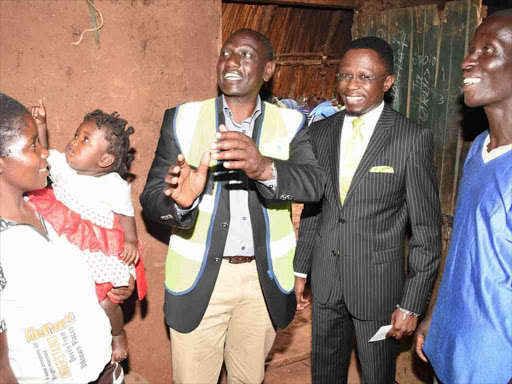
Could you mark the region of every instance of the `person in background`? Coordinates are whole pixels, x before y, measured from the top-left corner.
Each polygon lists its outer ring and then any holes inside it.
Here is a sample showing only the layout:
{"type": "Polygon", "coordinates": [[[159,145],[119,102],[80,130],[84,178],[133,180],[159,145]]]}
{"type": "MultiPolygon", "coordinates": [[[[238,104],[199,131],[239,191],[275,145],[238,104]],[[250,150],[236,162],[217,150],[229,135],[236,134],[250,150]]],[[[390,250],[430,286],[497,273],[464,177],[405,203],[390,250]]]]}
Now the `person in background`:
{"type": "Polygon", "coordinates": [[[451,241],[436,302],[418,328],[415,334],[416,353],[424,360],[430,362],[439,381],[443,383],[479,384],[484,383],[512,383],[512,86],[512,8],[494,13],[485,19],[477,29],[469,47],[468,56],[462,61],[464,102],[469,107],[483,107],[489,123],[489,128],[475,139],[467,155],[459,188],[451,241]]]}

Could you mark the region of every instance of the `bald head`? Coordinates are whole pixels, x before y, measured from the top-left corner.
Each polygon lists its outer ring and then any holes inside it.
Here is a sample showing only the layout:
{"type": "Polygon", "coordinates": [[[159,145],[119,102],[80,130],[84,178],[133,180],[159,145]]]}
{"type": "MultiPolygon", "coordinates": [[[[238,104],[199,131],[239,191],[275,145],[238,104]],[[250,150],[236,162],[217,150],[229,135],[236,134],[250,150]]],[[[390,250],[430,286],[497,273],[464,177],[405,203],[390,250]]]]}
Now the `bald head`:
{"type": "Polygon", "coordinates": [[[512,10],[504,10],[493,14],[485,19],[477,28],[470,44],[468,54],[462,63],[464,82],[463,88],[465,104],[471,107],[481,106],[486,107],[494,106],[494,110],[503,110],[503,105],[512,105],[512,89],[510,85],[512,81],[512,10]]]}
{"type": "Polygon", "coordinates": [[[512,9],[506,9],[494,13],[489,16],[485,18],[482,24],[492,22],[498,24],[502,32],[512,36],[512,9]]]}
{"type": "Polygon", "coordinates": [[[494,13],[487,17],[487,19],[495,17],[503,17],[512,19],[512,9],[506,9],[494,13]]]}

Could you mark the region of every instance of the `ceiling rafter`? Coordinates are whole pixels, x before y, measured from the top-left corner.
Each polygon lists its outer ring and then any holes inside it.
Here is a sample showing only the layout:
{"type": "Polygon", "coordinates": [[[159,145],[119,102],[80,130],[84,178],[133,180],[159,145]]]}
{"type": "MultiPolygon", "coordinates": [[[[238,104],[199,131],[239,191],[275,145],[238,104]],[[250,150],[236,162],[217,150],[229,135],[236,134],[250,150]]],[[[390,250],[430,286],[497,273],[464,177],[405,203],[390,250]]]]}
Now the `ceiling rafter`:
{"type": "Polygon", "coordinates": [[[295,6],[318,7],[325,7],[337,9],[356,9],[360,7],[361,0],[229,0],[229,2],[243,3],[248,4],[259,4],[282,5],[295,6]]]}

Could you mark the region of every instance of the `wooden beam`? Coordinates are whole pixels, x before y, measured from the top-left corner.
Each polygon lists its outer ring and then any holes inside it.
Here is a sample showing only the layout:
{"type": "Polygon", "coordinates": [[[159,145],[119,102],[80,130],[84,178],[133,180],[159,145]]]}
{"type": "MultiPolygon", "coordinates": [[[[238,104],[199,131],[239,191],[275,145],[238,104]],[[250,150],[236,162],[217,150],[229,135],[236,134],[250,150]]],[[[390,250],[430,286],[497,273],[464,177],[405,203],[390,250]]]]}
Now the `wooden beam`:
{"type": "Polygon", "coordinates": [[[324,7],[336,9],[356,9],[360,7],[361,0],[229,0],[229,2],[233,2],[251,4],[268,4],[277,5],[294,6],[317,7],[324,7]]]}
{"type": "Polygon", "coordinates": [[[320,58],[326,57],[324,58],[335,56],[333,55],[328,55],[321,53],[315,53],[301,52],[297,52],[295,53],[285,53],[277,54],[275,55],[276,59],[280,59],[284,57],[322,57],[320,58]]]}
{"type": "Polygon", "coordinates": [[[263,35],[267,35],[268,32],[272,23],[272,20],[275,14],[275,11],[277,7],[277,5],[269,5],[265,7],[265,9],[264,16],[261,22],[261,26],[260,30],[263,35]]]}
{"type": "Polygon", "coordinates": [[[330,48],[331,43],[338,26],[342,19],[342,13],[344,12],[338,11],[337,12],[333,12],[333,14],[329,28],[328,33],[325,44],[324,43],[325,48],[325,52],[328,52],[330,48]]]}
{"type": "Polygon", "coordinates": [[[341,61],[341,59],[332,59],[328,60],[287,60],[277,61],[276,64],[278,66],[317,66],[328,65],[326,66],[333,65],[339,65],[341,61]]]}

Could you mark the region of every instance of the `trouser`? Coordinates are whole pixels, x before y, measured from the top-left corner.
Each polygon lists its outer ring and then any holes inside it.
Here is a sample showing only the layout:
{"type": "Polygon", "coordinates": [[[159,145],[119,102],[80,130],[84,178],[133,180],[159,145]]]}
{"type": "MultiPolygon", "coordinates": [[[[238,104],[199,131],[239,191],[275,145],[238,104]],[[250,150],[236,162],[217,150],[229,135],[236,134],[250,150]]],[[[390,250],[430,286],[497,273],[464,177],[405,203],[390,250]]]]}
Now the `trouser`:
{"type": "Polygon", "coordinates": [[[171,329],[171,348],[174,384],[217,384],[223,361],[226,365],[228,383],[260,384],[263,380],[265,360],[273,344],[276,333],[267,310],[259,280],[255,261],[241,264],[230,264],[227,260],[223,260],[211,299],[204,315],[198,327],[190,333],[181,333],[171,329]]]}
{"type": "Polygon", "coordinates": [[[322,305],[313,299],[312,322],[312,380],[314,384],[341,383],[347,383],[349,366],[354,335],[357,343],[357,351],[360,362],[362,381],[367,384],[376,384],[395,383],[395,376],[396,360],[399,350],[399,342],[393,338],[371,343],[367,342],[377,331],[381,326],[389,324],[391,320],[373,321],[360,320],[351,316],[347,309],[343,296],[339,279],[334,285],[328,302],[322,305]]]}

